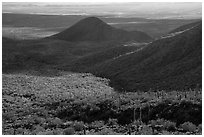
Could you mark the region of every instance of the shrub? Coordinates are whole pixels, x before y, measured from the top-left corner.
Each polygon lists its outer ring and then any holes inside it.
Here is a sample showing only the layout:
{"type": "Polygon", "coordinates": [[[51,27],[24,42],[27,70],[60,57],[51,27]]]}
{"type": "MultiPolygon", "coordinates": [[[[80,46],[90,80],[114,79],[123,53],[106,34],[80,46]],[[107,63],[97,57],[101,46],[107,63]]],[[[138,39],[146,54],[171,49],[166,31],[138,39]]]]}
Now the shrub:
{"type": "Polygon", "coordinates": [[[57,118],[47,118],[46,120],[48,124],[48,127],[51,127],[49,128],[54,127],[58,127],[64,123],[60,120],[62,119],[60,119],[56,117],[57,118]]]}
{"type": "Polygon", "coordinates": [[[145,135],[153,135],[153,131],[152,128],[146,125],[145,124],[140,132],[140,134],[145,135]]]}
{"type": "Polygon", "coordinates": [[[33,130],[32,134],[39,134],[37,133],[42,132],[46,130],[41,126],[38,125],[34,127],[34,132],[33,130]]]}
{"type": "Polygon", "coordinates": [[[24,129],[23,128],[19,128],[16,130],[16,134],[21,135],[25,134],[24,133],[24,129]]]}
{"type": "Polygon", "coordinates": [[[36,133],[36,135],[46,135],[46,132],[41,132],[43,131],[36,133]]]}
{"type": "Polygon", "coordinates": [[[162,135],[172,135],[172,133],[168,131],[164,131],[166,130],[162,131],[162,135]]]}
{"type": "Polygon", "coordinates": [[[112,130],[108,128],[105,128],[100,131],[95,134],[99,135],[117,135],[119,133],[117,133],[112,130]]]}
{"type": "Polygon", "coordinates": [[[64,135],[74,135],[75,131],[74,128],[70,127],[68,128],[66,128],[63,132],[64,135]]]}
{"type": "Polygon", "coordinates": [[[33,120],[35,120],[36,124],[42,124],[46,122],[46,119],[39,117],[37,117],[33,120]]]}
{"type": "Polygon", "coordinates": [[[165,129],[169,131],[175,131],[176,129],[176,123],[169,121],[165,121],[164,126],[163,124],[164,128],[165,129]]]}
{"type": "Polygon", "coordinates": [[[56,135],[62,135],[62,129],[58,128],[57,127],[54,131],[53,129],[53,134],[56,135]]]}
{"type": "Polygon", "coordinates": [[[100,128],[104,126],[104,121],[95,121],[91,123],[89,127],[92,128],[100,128]]]}
{"type": "Polygon", "coordinates": [[[186,122],[182,124],[181,127],[184,131],[187,131],[192,132],[196,131],[196,127],[193,123],[189,122],[186,122]]]}
{"type": "Polygon", "coordinates": [[[82,131],[84,127],[84,123],[82,122],[74,122],[74,126],[73,124],[75,131],[82,131]]]}
{"type": "Polygon", "coordinates": [[[63,126],[66,128],[67,127],[73,126],[73,121],[68,121],[64,123],[63,122],[63,126]]]}
{"type": "Polygon", "coordinates": [[[202,124],[199,124],[197,128],[198,128],[198,132],[201,133],[202,133],[202,124]]]}
{"type": "Polygon", "coordinates": [[[26,135],[31,135],[33,133],[29,130],[24,128],[24,130],[23,134],[26,135]]]}
{"type": "Polygon", "coordinates": [[[134,122],[130,124],[131,128],[137,131],[138,133],[139,128],[140,128],[144,125],[146,124],[142,122],[143,121],[137,120],[135,121],[134,122]]]}
{"type": "Polygon", "coordinates": [[[108,121],[108,125],[117,125],[118,123],[117,124],[118,120],[116,119],[111,119],[111,117],[108,121]]]}
{"type": "Polygon", "coordinates": [[[13,121],[17,119],[16,115],[15,117],[15,112],[13,111],[9,111],[11,112],[6,112],[2,113],[2,119],[5,120],[9,120],[13,121]]]}
{"type": "Polygon", "coordinates": [[[37,135],[53,135],[53,131],[49,130],[46,131],[37,133],[37,135]]]}
{"type": "Polygon", "coordinates": [[[47,119],[46,117],[46,122],[48,123],[52,123],[51,122],[53,119],[49,117],[47,119]]]}
{"type": "Polygon", "coordinates": [[[157,126],[157,124],[156,120],[152,120],[148,123],[150,123],[153,128],[156,124],[157,126]]]}
{"type": "MultiPolygon", "coordinates": [[[[18,128],[22,127],[24,123],[19,120],[15,120],[17,121],[14,121],[13,126],[13,128],[17,129],[18,128]]],[[[28,125],[30,125],[29,121],[26,121],[28,125]]]]}
{"type": "Polygon", "coordinates": [[[60,120],[62,119],[60,119],[56,117],[56,118],[52,120],[52,124],[58,126],[63,124],[64,123],[60,120]]]}
{"type": "Polygon", "coordinates": [[[15,135],[14,132],[15,134],[14,128],[9,128],[11,129],[8,129],[5,131],[6,132],[2,134],[4,135],[15,135]]]}
{"type": "Polygon", "coordinates": [[[165,121],[164,119],[157,119],[156,121],[157,125],[164,125],[165,121]]]}
{"type": "Polygon", "coordinates": [[[164,125],[165,121],[164,119],[159,119],[155,120],[151,120],[150,123],[152,126],[159,125],[164,125]]]}

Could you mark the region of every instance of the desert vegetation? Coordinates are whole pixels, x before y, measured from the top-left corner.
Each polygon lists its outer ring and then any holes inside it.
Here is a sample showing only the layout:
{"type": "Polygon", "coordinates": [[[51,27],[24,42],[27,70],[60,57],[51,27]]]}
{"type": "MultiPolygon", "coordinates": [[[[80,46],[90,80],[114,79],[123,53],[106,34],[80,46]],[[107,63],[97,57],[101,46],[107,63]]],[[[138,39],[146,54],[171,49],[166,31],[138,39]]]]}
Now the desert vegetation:
{"type": "Polygon", "coordinates": [[[119,93],[109,86],[109,81],[106,79],[96,77],[88,73],[68,73],[63,72],[61,76],[50,77],[34,76],[23,74],[3,74],[2,98],[3,104],[2,113],[3,111],[3,125],[2,129],[4,135],[23,134],[51,135],[60,134],[70,135],[73,134],[107,135],[126,134],[202,134],[202,127],[201,123],[202,119],[202,102],[201,89],[191,89],[183,91],[173,91],[169,92],[163,91],[153,91],[151,90],[144,92],[139,91],[135,92],[125,92],[119,93]]]}

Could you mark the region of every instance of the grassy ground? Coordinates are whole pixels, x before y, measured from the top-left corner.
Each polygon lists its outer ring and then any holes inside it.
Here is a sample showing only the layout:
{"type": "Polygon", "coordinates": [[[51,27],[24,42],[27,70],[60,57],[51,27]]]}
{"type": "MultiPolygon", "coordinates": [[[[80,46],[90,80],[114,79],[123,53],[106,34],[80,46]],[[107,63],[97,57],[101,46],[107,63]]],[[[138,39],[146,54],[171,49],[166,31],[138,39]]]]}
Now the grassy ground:
{"type": "Polygon", "coordinates": [[[53,77],[34,76],[22,74],[3,74],[2,79],[3,83],[2,88],[2,99],[3,105],[2,112],[3,118],[2,120],[3,124],[2,128],[3,134],[7,134],[11,135],[16,134],[94,134],[102,134],[201,134],[202,128],[202,101],[201,90],[197,89],[180,92],[176,91],[169,92],[161,91],[153,92],[155,91],[131,93],[130,92],[119,93],[109,86],[109,80],[97,77],[96,77],[88,73],[61,73],[61,75],[53,77]]]}

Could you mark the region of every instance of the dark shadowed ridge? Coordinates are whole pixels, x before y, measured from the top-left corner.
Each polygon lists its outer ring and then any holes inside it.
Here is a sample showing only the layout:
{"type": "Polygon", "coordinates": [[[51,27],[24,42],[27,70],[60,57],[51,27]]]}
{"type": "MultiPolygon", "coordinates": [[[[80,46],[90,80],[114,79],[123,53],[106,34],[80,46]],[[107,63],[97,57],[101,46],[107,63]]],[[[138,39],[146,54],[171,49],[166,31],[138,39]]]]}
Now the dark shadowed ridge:
{"type": "Polygon", "coordinates": [[[130,32],[123,30],[117,29],[107,24],[98,18],[94,17],[89,17],[80,21],[74,25],[67,29],[61,32],[50,37],[48,38],[51,38],[63,40],[76,42],[81,41],[94,41],[98,42],[103,41],[127,41],[134,40],[140,42],[151,41],[152,38],[145,33],[138,31],[130,32]]]}
{"type": "MultiPolygon", "coordinates": [[[[129,91],[145,90],[154,89],[162,89],[166,90],[191,88],[194,88],[202,85],[202,23],[190,28],[192,29],[187,28],[188,30],[175,36],[160,39],[155,41],[150,44],[144,49],[132,54],[127,55],[94,67],[88,70],[95,74],[102,77],[110,78],[112,82],[112,85],[120,89],[125,89],[129,91]]],[[[177,30],[183,30],[183,25],[180,29],[178,28],[177,30]]]]}

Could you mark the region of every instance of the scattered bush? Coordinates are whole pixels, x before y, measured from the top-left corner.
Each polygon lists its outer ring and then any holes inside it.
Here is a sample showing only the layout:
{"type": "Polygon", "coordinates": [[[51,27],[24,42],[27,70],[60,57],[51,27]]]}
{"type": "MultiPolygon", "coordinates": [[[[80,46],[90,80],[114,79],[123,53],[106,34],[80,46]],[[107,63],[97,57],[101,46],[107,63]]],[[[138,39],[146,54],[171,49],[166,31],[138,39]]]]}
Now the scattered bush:
{"type": "Polygon", "coordinates": [[[163,124],[164,128],[165,129],[168,131],[175,131],[176,129],[176,123],[169,121],[165,121],[164,126],[163,124]]]}
{"type": "Polygon", "coordinates": [[[76,132],[77,131],[82,131],[84,128],[84,123],[82,122],[74,122],[73,126],[76,132]]]}
{"type": "Polygon", "coordinates": [[[140,133],[142,135],[153,135],[153,131],[152,128],[146,125],[144,125],[141,130],[140,133]]]}
{"type": "Polygon", "coordinates": [[[53,130],[53,135],[62,135],[63,134],[63,130],[59,128],[57,128],[53,130]]]}
{"type": "Polygon", "coordinates": [[[152,129],[154,134],[158,134],[157,133],[162,131],[164,129],[165,121],[164,119],[159,119],[155,120],[151,120],[150,122],[150,126],[152,129]]]}
{"type": "Polygon", "coordinates": [[[19,128],[16,130],[16,134],[21,135],[25,134],[24,133],[24,129],[23,128],[19,128]]]}
{"type": "Polygon", "coordinates": [[[94,129],[103,127],[104,125],[104,121],[96,121],[92,122],[89,126],[90,128],[94,128],[94,129]]]}
{"type": "Polygon", "coordinates": [[[198,132],[201,133],[202,133],[202,124],[199,124],[197,128],[198,128],[198,132]]]}
{"type": "Polygon", "coordinates": [[[5,120],[9,120],[13,121],[17,119],[16,115],[15,117],[15,112],[11,111],[12,112],[8,112],[2,113],[2,118],[5,120]]]}
{"type": "Polygon", "coordinates": [[[13,128],[9,128],[11,129],[7,129],[4,134],[5,135],[15,135],[15,132],[13,128]]]}
{"type": "Polygon", "coordinates": [[[105,128],[100,131],[95,134],[97,135],[118,135],[118,133],[117,133],[112,130],[108,128],[105,128]]]}
{"type": "Polygon", "coordinates": [[[42,126],[38,125],[36,127],[35,125],[33,132],[31,133],[36,134],[38,134],[40,132],[44,132],[45,130],[42,126]]]}
{"type": "Polygon", "coordinates": [[[184,131],[191,132],[195,132],[196,130],[196,125],[192,124],[194,123],[188,122],[186,122],[182,124],[181,127],[184,131]]]}
{"type": "Polygon", "coordinates": [[[118,123],[118,120],[117,119],[113,119],[109,118],[108,123],[108,125],[112,126],[113,125],[118,125],[117,121],[118,123]]]}
{"type": "Polygon", "coordinates": [[[165,121],[163,118],[161,119],[157,119],[156,121],[157,125],[164,125],[165,121]]]}
{"type": "Polygon", "coordinates": [[[73,121],[65,121],[67,122],[63,123],[63,125],[65,128],[68,127],[73,126],[73,121]]]}
{"type": "Polygon", "coordinates": [[[63,132],[64,135],[74,135],[75,131],[74,128],[70,127],[68,128],[66,128],[63,132]]]}
{"type": "Polygon", "coordinates": [[[148,123],[150,123],[152,127],[154,127],[158,125],[164,125],[165,124],[165,120],[163,119],[158,119],[156,120],[152,120],[148,123]]]}
{"type": "Polygon", "coordinates": [[[32,135],[32,132],[30,130],[26,129],[25,128],[23,134],[26,135],[32,135]]]}
{"type": "Polygon", "coordinates": [[[156,120],[152,120],[150,121],[150,125],[155,128],[158,127],[159,128],[160,126],[160,130],[164,129],[168,131],[175,131],[176,129],[176,123],[162,119],[158,119],[156,120]]]}
{"type": "Polygon", "coordinates": [[[172,135],[172,133],[168,131],[165,130],[160,133],[163,135],[172,135]]]}
{"type": "Polygon", "coordinates": [[[52,124],[56,126],[59,126],[63,124],[64,123],[60,120],[62,119],[60,119],[56,117],[56,118],[52,120],[52,124]]]}
{"type": "Polygon", "coordinates": [[[49,130],[45,130],[47,131],[37,133],[37,135],[53,135],[53,131],[49,130]]]}
{"type": "Polygon", "coordinates": [[[149,122],[152,127],[154,127],[156,124],[157,126],[157,124],[156,120],[152,120],[149,122]]]}
{"type": "Polygon", "coordinates": [[[36,124],[42,124],[46,122],[46,119],[45,119],[41,117],[36,117],[35,120],[36,124]]]}
{"type": "Polygon", "coordinates": [[[46,132],[39,132],[37,133],[35,134],[37,135],[46,135],[46,132]]]}

